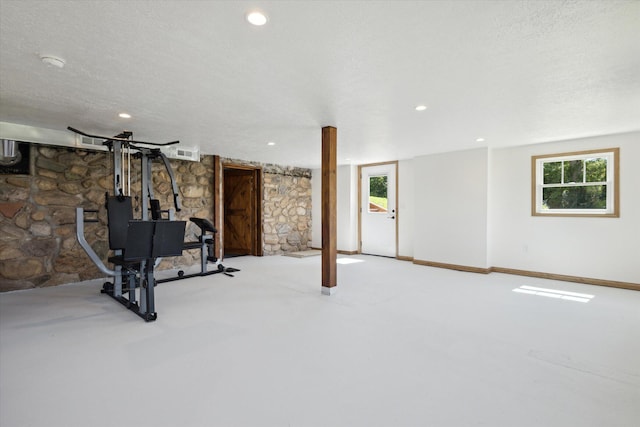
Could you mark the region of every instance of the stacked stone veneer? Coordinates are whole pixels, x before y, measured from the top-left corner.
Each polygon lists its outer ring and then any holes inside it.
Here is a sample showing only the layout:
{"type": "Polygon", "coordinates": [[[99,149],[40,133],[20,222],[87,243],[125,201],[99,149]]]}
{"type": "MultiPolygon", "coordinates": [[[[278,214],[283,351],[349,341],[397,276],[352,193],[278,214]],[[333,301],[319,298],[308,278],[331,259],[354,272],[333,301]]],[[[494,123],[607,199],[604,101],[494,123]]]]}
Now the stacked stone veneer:
{"type": "MultiPolygon", "coordinates": [[[[31,175],[0,175],[0,291],[48,286],[104,277],[77,242],[75,231],[75,208],[98,209],[98,223],[85,223],[85,238],[107,266],[109,251],[105,204],[105,192],[113,193],[111,154],[101,151],[88,151],[40,145],[31,145],[31,175]]],[[[263,169],[264,190],[263,213],[264,230],[263,243],[265,255],[305,249],[310,241],[311,209],[310,171],[264,164],[263,169]]],[[[213,219],[213,156],[202,156],[200,163],[171,159],[171,164],[180,191],[182,210],[176,213],[176,219],[187,220],[193,216],[213,219]]],[[[162,210],[173,206],[172,190],[169,177],[161,162],[155,161],[152,170],[155,197],[160,200],[162,210]]],[[[184,251],[182,256],[163,259],[159,269],[177,268],[200,264],[199,250],[184,251]]],[[[139,160],[132,159],[131,194],[140,196],[139,160]]],[[[199,228],[187,221],[186,240],[195,240],[199,228]]],[[[140,199],[134,197],[134,218],[140,218],[140,199]]]]}

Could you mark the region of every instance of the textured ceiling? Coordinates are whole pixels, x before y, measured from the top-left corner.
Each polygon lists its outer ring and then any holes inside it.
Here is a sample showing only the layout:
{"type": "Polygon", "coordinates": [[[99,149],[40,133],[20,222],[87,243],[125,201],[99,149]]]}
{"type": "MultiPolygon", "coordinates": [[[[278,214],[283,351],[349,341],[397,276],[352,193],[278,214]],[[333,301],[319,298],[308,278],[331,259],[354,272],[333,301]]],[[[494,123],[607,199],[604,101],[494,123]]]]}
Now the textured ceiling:
{"type": "Polygon", "coordinates": [[[408,158],[425,154],[487,146],[498,147],[640,130],[640,1],[336,1],[0,1],[0,121],[63,130],[69,125],[91,133],[114,135],[125,129],[134,131],[134,138],[161,142],[179,139],[184,146],[198,146],[202,153],[295,166],[316,167],[320,164],[321,126],[338,127],[338,162],[354,164],[408,158]],[[245,22],[245,14],[257,7],[270,17],[266,26],[254,27],[245,22]],[[67,61],[63,70],[44,65],[39,58],[41,54],[57,55],[67,61]],[[134,117],[125,121],[116,115],[124,110],[134,117]],[[423,113],[414,110],[417,104],[429,105],[423,113]]]}

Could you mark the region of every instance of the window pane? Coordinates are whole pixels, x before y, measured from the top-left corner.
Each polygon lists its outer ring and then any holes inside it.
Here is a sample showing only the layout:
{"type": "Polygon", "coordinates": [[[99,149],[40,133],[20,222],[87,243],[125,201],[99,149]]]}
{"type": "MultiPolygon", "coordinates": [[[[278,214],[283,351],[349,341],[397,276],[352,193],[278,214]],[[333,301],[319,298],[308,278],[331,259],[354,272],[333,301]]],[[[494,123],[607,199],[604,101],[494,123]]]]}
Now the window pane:
{"type": "Polygon", "coordinates": [[[532,216],[541,215],[591,216],[612,217],[619,217],[619,202],[617,198],[617,180],[618,176],[619,148],[613,148],[608,150],[594,150],[570,152],[555,155],[545,154],[538,156],[532,156],[532,216]]]}
{"type": "Polygon", "coordinates": [[[563,183],[580,183],[584,182],[583,175],[583,160],[564,161],[564,179],[563,183]]]}
{"type": "Polygon", "coordinates": [[[548,209],[606,209],[606,185],[595,185],[593,186],[579,186],[565,187],[543,188],[543,208],[548,209]]]}
{"type": "Polygon", "coordinates": [[[380,176],[369,176],[369,212],[387,212],[387,175],[380,176]]]}
{"type": "Polygon", "coordinates": [[[557,184],[561,183],[561,172],[562,162],[549,162],[543,164],[544,170],[544,184],[557,184]]]}
{"type": "Polygon", "coordinates": [[[588,159],[585,161],[586,175],[586,182],[606,182],[606,171],[607,163],[606,159],[602,158],[596,158],[594,159],[588,159]]]}

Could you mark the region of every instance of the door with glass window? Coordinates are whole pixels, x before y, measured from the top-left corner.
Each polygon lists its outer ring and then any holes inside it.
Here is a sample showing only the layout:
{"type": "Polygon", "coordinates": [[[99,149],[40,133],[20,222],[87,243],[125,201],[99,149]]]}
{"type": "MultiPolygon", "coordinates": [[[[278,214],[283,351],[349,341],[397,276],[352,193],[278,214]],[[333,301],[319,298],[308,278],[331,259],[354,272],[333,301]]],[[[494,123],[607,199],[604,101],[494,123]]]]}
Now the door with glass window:
{"type": "Polygon", "coordinates": [[[372,165],[364,165],[360,167],[360,195],[361,199],[360,220],[360,253],[392,257],[397,257],[397,240],[396,236],[397,230],[397,205],[396,194],[397,162],[372,165]]]}

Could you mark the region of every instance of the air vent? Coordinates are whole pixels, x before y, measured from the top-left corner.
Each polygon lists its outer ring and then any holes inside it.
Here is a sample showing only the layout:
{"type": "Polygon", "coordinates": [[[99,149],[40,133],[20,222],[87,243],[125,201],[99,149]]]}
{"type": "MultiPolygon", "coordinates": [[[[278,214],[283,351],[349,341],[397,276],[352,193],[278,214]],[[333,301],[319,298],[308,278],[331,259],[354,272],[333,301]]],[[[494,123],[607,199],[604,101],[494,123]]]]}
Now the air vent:
{"type": "Polygon", "coordinates": [[[199,151],[198,147],[171,147],[166,150],[166,152],[163,148],[167,157],[177,159],[193,161],[200,161],[199,151]]]}
{"type": "Polygon", "coordinates": [[[78,140],[78,146],[84,148],[88,148],[104,150],[108,148],[103,144],[103,140],[89,137],[85,136],[78,135],[77,142],[78,140]]]}
{"type": "Polygon", "coordinates": [[[93,138],[82,136],[81,139],[81,144],[85,145],[102,146],[102,142],[97,140],[94,138],[93,138]]]}

